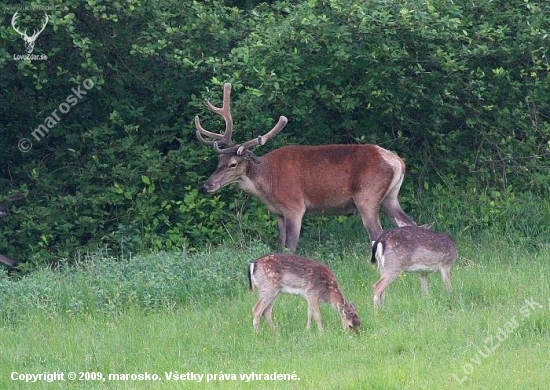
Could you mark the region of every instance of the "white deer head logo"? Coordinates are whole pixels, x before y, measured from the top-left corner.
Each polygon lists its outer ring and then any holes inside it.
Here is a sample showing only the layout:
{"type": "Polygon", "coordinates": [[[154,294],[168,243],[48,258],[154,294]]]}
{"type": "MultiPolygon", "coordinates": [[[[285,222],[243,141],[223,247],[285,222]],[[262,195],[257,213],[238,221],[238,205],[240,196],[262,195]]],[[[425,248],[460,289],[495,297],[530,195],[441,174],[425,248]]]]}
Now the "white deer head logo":
{"type": "Polygon", "coordinates": [[[18,11],[12,16],[12,25],[13,29],[23,37],[25,44],[25,48],[28,54],[32,53],[34,49],[36,39],[45,28],[49,20],[48,16],[45,12],[45,21],[40,31],[34,30],[34,34],[30,37],[26,34],[26,30],[23,32],[19,31],[15,24],[18,17],[18,11]]]}

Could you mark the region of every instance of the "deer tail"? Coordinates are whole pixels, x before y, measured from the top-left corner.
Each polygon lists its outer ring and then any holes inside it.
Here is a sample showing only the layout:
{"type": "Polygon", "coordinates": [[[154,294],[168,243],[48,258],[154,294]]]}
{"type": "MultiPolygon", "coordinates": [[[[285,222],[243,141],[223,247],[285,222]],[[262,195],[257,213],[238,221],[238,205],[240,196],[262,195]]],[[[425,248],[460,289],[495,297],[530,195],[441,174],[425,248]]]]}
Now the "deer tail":
{"type": "Polygon", "coordinates": [[[384,250],[385,250],[383,241],[373,241],[371,257],[371,263],[375,264],[378,263],[382,263],[383,266],[384,258],[384,250]]]}
{"type": "Polygon", "coordinates": [[[251,262],[249,265],[248,269],[248,273],[249,287],[251,291],[253,291],[255,287],[254,276],[254,272],[256,264],[256,262],[251,262]]]}

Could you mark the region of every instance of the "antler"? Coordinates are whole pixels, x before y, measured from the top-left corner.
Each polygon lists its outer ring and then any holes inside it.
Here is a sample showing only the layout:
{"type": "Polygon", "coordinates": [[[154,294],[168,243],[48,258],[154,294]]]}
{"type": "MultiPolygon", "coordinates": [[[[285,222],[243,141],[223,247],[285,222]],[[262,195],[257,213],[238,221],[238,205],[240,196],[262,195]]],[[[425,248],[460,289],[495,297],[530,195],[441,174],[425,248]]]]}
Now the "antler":
{"type": "Polygon", "coordinates": [[[230,108],[230,101],[231,83],[224,84],[223,100],[223,104],[221,108],[213,106],[207,99],[205,103],[208,108],[215,113],[223,117],[226,124],[226,129],[223,135],[207,131],[202,127],[198,116],[195,117],[195,124],[197,129],[196,134],[199,141],[204,144],[213,146],[214,150],[218,153],[236,153],[241,156],[248,148],[258,145],[263,145],[281,131],[288,123],[288,119],[284,116],[280,117],[277,124],[267,133],[244,143],[235,145],[232,139],[233,123],[230,108]],[[206,141],[202,135],[215,139],[212,141],[206,141]],[[220,149],[220,145],[226,147],[220,149]]]}
{"type": "Polygon", "coordinates": [[[237,154],[239,155],[243,154],[244,151],[249,148],[257,145],[261,146],[265,144],[269,140],[279,133],[286,125],[288,123],[288,119],[284,116],[280,116],[277,124],[267,133],[262,136],[258,136],[257,138],[250,140],[240,145],[237,150],[237,154]]]}
{"type": "Polygon", "coordinates": [[[230,108],[230,103],[231,83],[225,83],[223,91],[223,104],[221,108],[213,106],[207,99],[205,102],[206,106],[213,112],[223,117],[226,127],[224,134],[218,134],[207,131],[201,126],[198,114],[195,118],[195,123],[197,130],[196,135],[200,142],[207,145],[212,145],[215,143],[221,143],[222,145],[229,146],[233,145],[232,137],[233,123],[230,108]],[[204,135],[214,139],[217,141],[207,141],[201,136],[204,135]]]}

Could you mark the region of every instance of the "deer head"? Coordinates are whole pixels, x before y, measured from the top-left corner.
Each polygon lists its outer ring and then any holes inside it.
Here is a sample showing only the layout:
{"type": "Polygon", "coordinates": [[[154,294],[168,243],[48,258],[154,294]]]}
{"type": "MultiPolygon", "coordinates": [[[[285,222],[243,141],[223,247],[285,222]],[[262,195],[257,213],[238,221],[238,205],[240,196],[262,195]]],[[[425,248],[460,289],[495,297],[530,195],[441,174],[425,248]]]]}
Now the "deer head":
{"type": "Polygon", "coordinates": [[[33,35],[29,37],[26,33],[26,29],[24,32],[19,31],[15,23],[18,17],[18,11],[12,16],[12,25],[13,29],[23,37],[25,44],[25,48],[27,53],[31,54],[34,49],[36,39],[45,28],[49,20],[48,14],[45,14],[45,19],[44,23],[42,27],[39,31],[35,30],[34,31],[33,35]]]}
{"type": "Polygon", "coordinates": [[[361,323],[357,311],[356,307],[353,302],[344,301],[344,303],[342,304],[338,302],[336,306],[342,322],[342,326],[344,330],[353,330],[357,331],[359,328],[361,323]]]}
{"type": "Polygon", "coordinates": [[[214,133],[206,130],[202,127],[198,116],[195,117],[195,124],[197,129],[196,134],[197,139],[205,145],[212,146],[219,156],[218,168],[204,186],[207,192],[214,192],[226,185],[233,182],[243,174],[249,161],[252,161],[257,164],[260,162],[258,158],[249,148],[259,145],[263,145],[282,130],[286,126],[288,119],[282,115],[279,119],[278,122],[270,131],[263,135],[240,144],[235,144],[232,139],[233,127],[233,121],[230,106],[231,83],[225,83],[223,89],[223,102],[222,107],[213,106],[207,99],[205,103],[209,110],[219,115],[224,119],[225,125],[225,130],[223,134],[214,133]],[[213,139],[211,140],[205,140],[204,136],[213,139]]]}

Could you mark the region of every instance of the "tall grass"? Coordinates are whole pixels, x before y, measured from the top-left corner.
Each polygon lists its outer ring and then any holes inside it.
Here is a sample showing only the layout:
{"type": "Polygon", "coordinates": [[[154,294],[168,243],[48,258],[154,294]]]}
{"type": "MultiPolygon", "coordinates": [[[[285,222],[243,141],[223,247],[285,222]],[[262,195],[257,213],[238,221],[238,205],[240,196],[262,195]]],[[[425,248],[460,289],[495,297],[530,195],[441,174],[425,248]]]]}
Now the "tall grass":
{"type": "Polygon", "coordinates": [[[219,298],[230,296],[242,288],[245,278],[246,262],[264,253],[268,250],[264,245],[258,244],[247,249],[239,250],[212,250],[196,255],[185,252],[160,253],[123,259],[104,258],[93,255],[84,257],[72,265],[60,264],[53,268],[41,268],[18,280],[10,280],[4,275],[0,277],[0,287],[3,296],[0,305],[0,317],[7,321],[20,319],[22,313],[31,312],[37,309],[42,309],[54,315],[70,315],[103,313],[116,314],[129,305],[145,309],[169,308],[192,303],[207,303],[219,298]]]}
{"type": "Polygon", "coordinates": [[[550,342],[550,262],[547,250],[523,249],[511,240],[458,238],[459,259],[452,272],[453,294],[447,294],[438,275],[430,277],[431,296],[421,297],[418,276],[411,274],[404,275],[387,289],[384,308],[375,312],[372,303],[372,286],[378,278],[376,270],[370,266],[364,238],[343,244],[338,240],[315,241],[311,232],[302,239],[302,254],[324,261],[332,267],[347,298],[355,302],[362,320],[362,331],[358,334],[343,333],[336,313],[326,305],[322,307],[325,333],[305,329],[307,305],[304,299],[284,295],[275,303],[274,318],[279,330],[272,334],[263,323],[260,333],[252,332],[251,309],[257,297],[247,289],[246,264],[271,249],[256,242],[245,246],[231,245],[197,253],[163,253],[120,260],[90,256],[76,265],[41,269],[20,278],[0,277],[0,388],[158,388],[309,388],[336,389],[520,388],[528,389],[545,388],[550,381],[547,359],[550,342]],[[29,384],[9,379],[13,373],[38,373],[101,372],[105,378],[109,374],[158,374],[161,381],[71,381],[29,384]],[[176,373],[235,374],[236,380],[216,380],[198,383],[167,380],[165,374],[176,373]],[[300,380],[288,381],[258,380],[246,383],[239,374],[295,374],[300,380]],[[495,348],[487,354],[485,347],[495,348]]]}

